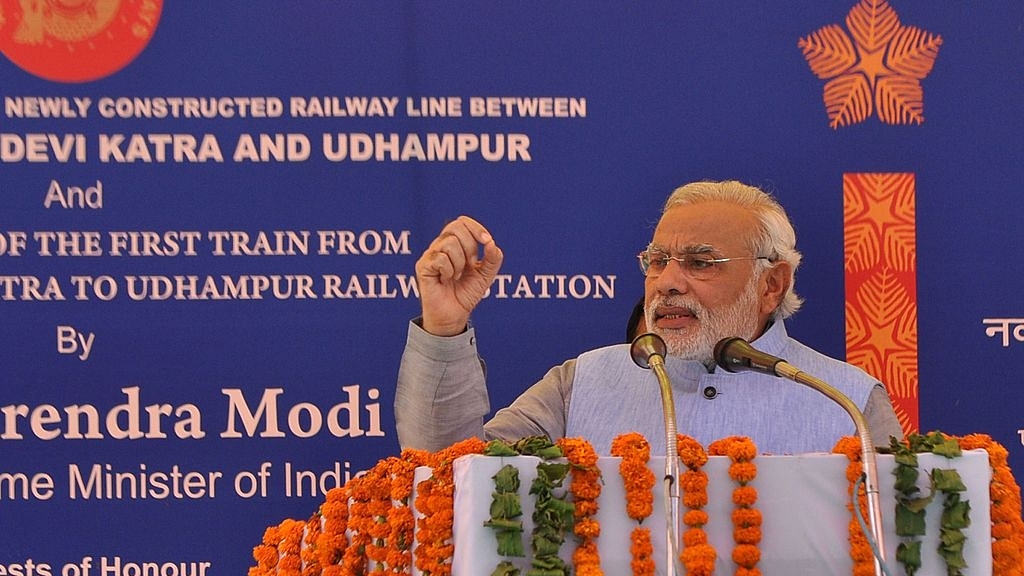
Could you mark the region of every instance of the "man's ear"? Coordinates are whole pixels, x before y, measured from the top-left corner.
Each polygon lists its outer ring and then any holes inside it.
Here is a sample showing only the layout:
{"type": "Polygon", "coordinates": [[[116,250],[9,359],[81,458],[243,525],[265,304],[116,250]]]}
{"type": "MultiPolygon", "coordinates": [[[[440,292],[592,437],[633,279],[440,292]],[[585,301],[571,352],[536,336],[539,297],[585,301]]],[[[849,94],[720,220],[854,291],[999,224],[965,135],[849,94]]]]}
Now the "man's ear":
{"type": "Polygon", "coordinates": [[[792,267],[788,262],[779,261],[763,273],[761,284],[761,309],[762,313],[770,314],[778,308],[792,284],[792,267]]]}

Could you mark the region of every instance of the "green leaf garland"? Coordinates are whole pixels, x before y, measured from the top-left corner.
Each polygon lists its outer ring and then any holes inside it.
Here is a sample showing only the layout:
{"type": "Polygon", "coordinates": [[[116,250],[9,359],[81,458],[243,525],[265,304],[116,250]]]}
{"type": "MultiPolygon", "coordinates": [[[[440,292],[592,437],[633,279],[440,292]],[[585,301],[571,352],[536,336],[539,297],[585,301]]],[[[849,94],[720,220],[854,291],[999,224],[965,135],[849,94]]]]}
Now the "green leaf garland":
{"type": "MultiPolygon", "coordinates": [[[[570,568],[558,555],[567,533],[573,529],[575,505],[564,496],[556,496],[556,489],[560,488],[568,475],[570,467],[568,463],[551,461],[564,457],[561,449],[545,437],[534,436],[521,439],[511,444],[496,440],[490,442],[484,452],[485,455],[507,457],[521,455],[538,456],[541,460],[537,466],[537,475],[528,492],[537,499],[533,515],[534,528],[531,537],[532,560],[526,576],[569,576],[570,568]]],[[[493,478],[495,485],[490,511],[490,519],[483,524],[495,530],[498,554],[504,557],[525,557],[522,541],[522,509],[518,491],[520,486],[517,468],[510,464],[501,468],[493,478]]],[[[490,576],[519,576],[519,569],[507,560],[502,560],[490,576]]]]}
{"type": "Polygon", "coordinates": [[[941,516],[938,552],[946,564],[948,576],[962,576],[966,563],[963,553],[966,540],[964,531],[970,524],[970,506],[968,500],[961,500],[961,493],[967,489],[956,469],[932,469],[929,475],[929,493],[921,496],[917,483],[919,474],[917,454],[930,452],[950,459],[958,457],[962,454],[958,440],[936,431],[926,435],[911,434],[903,441],[892,438],[889,448],[882,451],[893,454],[897,466],[894,470],[896,498],[895,517],[895,533],[903,539],[897,548],[896,557],[903,567],[907,576],[913,576],[921,566],[920,538],[926,533],[925,513],[928,506],[939,493],[943,498],[943,511],[941,516]]]}

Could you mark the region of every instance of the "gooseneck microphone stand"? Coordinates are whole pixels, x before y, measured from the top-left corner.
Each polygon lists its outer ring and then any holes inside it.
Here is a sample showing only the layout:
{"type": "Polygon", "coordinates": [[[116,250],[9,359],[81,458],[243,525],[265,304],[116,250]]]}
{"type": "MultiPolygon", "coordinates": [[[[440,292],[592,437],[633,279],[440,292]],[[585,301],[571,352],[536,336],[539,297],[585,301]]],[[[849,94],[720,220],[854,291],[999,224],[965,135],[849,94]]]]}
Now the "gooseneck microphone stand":
{"type": "Polygon", "coordinates": [[[676,576],[679,558],[679,541],[677,537],[680,525],[680,513],[679,464],[677,452],[677,432],[674,403],[670,381],[665,368],[664,360],[667,348],[662,338],[652,333],[647,333],[634,338],[630,348],[631,359],[641,368],[650,369],[655,373],[660,388],[666,437],[666,446],[664,484],[664,492],[666,531],[666,576],[676,576]]]}
{"type": "Polygon", "coordinates": [[[877,576],[884,575],[885,551],[877,473],[876,454],[865,417],[857,405],[839,390],[823,381],[797,369],[784,360],[757,350],[742,338],[734,337],[721,340],[715,345],[714,354],[716,363],[728,372],[753,371],[789,379],[818,391],[839,404],[851,417],[855,425],[860,444],[870,529],[877,546],[878,553],[875,559],[875,572],[877,576]]]}

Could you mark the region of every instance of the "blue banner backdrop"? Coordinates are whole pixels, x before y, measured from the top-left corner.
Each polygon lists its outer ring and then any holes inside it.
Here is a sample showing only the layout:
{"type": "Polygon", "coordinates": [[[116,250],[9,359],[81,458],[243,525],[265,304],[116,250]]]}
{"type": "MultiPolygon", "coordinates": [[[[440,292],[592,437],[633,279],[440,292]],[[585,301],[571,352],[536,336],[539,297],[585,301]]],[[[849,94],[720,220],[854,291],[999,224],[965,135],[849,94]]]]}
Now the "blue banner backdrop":
{"type": "Polygon", "coordinates": [[[647,243],[666,193],[681,183],[703,178],[744,180],[775,193],[791,213],[805,258],[796,287],[808,300],[789,328],[798,338],[836,357],[844,357],[843,174],[910,172],[915,177],[920,429],[988,433],[1009,448],[1015,470],[1024,469],[1020,380],[1024,357],[1019,190],[1024,177],[1022,90],[1024,4],[1011,0],[968,3],[892,0],[900,21],[943,39],[933,67],[921,83],[924,122],[892,124],[875,115],[832,128],[823,98],[825,82],[814,75],[797,42],[829,24],[844,27],[855,0],[776,2],[335,2],[123,2],[51,3],[34,13],[9,0],[0,4],[0,99],[0,529],[0,567],[10,574],[121,574],[146,561],[182,565],[180,573],[242,574],[266,525],[311,514],[327,490],[397,450],[392,408],[395,377],[409,319],[419,313],[412,263],[446,221],[464,212],[487,224],[506,253],[503,276],[473,317],[490,376],[493,407],[503,406],[552,366],[589,348],[623,340],[628,312],[643,290],[634,254],[647,243]]]}

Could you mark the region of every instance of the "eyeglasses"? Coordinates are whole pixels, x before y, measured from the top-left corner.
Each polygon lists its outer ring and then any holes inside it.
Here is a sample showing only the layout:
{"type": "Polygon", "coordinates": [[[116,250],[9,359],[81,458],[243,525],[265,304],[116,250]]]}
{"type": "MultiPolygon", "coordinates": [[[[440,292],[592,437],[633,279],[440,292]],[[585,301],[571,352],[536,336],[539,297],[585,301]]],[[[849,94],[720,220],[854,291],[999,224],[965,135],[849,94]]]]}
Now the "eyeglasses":
{"type": "Polygon", "coordinates": [[[648,248],[637,255],[643,276],[657,276],[664,272],[670,261],[675,261],[679,263],[685,275],[696,280],[708,280],[717,276],[721,271],[721,264],[737,260],[771,260],[766,256],[737,257],[729,258],[715,258],[707,254],[685,254],[678,256],[673,256],[660,250],[648,248]]]}

